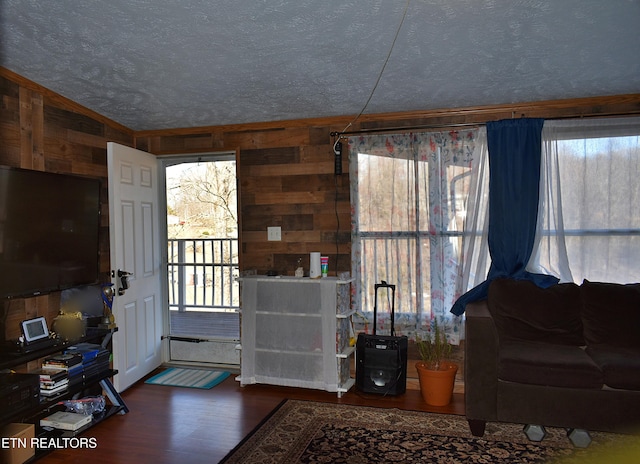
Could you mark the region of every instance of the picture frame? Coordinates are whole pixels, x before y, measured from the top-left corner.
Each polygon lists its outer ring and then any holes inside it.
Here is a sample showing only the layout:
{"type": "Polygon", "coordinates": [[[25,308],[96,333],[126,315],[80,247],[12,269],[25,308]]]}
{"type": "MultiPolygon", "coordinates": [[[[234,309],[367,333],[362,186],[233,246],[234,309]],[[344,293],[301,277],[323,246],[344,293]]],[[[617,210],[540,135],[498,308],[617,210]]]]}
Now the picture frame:
{"type": "Polygon", "coordinates": [[[27,344],[48,339],[50,336],[50,334],[45,317],[38,317],[28,320],[22,321],[21,324],[22,331],[24,338],[24,342],[27,344]]]}

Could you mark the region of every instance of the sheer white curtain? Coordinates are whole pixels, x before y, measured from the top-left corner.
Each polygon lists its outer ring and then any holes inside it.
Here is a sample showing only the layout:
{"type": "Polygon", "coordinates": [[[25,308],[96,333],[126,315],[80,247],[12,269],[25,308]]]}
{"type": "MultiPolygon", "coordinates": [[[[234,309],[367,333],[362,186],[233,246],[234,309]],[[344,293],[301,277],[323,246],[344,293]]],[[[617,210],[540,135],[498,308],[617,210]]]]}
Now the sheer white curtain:
{"type": "Polygon", "coordinates": [[[528,266],[528,270],[555,275],[563,281],[581,283],[583,279],[594,281],[628,283],[638,281],[640,261],[640,118],[595,118],[577,120],[545,121],[542,133],[543,143],[540,200],[537,247],[528,266]]]}
{"type": "MultiPolygon", "coordinates": [[[[383,280],[396,286],[396,309],[395,326],[396,334],[412,337],[418,332],[430,330],[434,319],[446,329],[452,342],[458,342],[463,331],[463,319],[450,314],[450,308],[460,295],[485,279],[488,267],[486,237],[482,240],[487,212],[488,167],[486,148],[486,132],[483,127],[460,131],[357,136],[349,138],[352,215],[352,268],[356,282],[355,306],[362,318],[355,320],[363,325],[373,323],[374,285],[383,280]]],[[[378,318],[376,323],[379,334],[389,328],[390,300],[378,301],[378,318]]]]}
{"type": "Polygon", "coordinates": [[[462,266],[458,268],[459,273],[458,286],[456,290],[456,299],[463,294],[486,280],[487,275],[491,262],[488,246],[489,200],[489,167],[486,128],[482,126],[478,131],[475,149],[477,155],[472,170],[468,195],[464,230],[462,255],[461,260],[462,266]]]}

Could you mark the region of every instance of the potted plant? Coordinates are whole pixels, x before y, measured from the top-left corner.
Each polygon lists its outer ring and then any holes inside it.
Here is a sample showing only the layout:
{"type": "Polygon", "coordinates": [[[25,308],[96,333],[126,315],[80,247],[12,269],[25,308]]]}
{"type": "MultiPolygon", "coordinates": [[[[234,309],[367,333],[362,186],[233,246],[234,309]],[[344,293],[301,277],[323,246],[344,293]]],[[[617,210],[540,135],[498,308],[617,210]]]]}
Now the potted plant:
{"type": "Polygon", "coordinates": [[[416,363],[422,397],[427,404],[435,406],[444,406],[450,403],[452,396],[458,366],[449,360],[452,350],[452,346],[448,341],[446,334],[435,320],[432,329],[425,337],[417,337],[416,344],[421,360],[416,363]]]}

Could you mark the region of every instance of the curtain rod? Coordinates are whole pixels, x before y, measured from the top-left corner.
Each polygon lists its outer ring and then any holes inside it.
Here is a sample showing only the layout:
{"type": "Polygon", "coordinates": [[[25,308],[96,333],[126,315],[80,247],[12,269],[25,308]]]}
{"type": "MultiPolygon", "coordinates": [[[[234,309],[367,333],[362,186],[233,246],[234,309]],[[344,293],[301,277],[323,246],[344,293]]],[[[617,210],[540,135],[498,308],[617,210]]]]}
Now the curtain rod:
{"type": "Polygon", "coordinates": [[[383,128],[367,129],[363,129],[355,131],[349,131],[339,132],[335,131],[330,133],[331,137],[368,133],[398,131],[405,131],[419,129],[432,129],[445,128],[468,127],[477,127],[485,124],[483,123],[453,123],[451,124],[435,124],[416,126],[406,126],[383,128]]]}
{"type": "MultiPolygon", "coordinates": [[[[440,124],[434,124],[411,126],[405,126],[384,128],[366,129],[340,132],[336,131],[330,133],[331,137],[371,133],[401,131],[408,131],[420,129],[436,129],[466,127],[477,127],[486,125],[486,122],[476,122],[474,123],[462,123],[440,124]]],[[[635,113],[611,113],[609,114],[594,114],[574,116],[564,116],[558,117],[542,118],[549,121],[554,120],[577,119],[604,117],[626,117],[635,116],[635,113]]],[[[515,119],[514,115],[511,119],[515,119]]],[[[523,114],[521,117],[525,117],[523,114]]]]}

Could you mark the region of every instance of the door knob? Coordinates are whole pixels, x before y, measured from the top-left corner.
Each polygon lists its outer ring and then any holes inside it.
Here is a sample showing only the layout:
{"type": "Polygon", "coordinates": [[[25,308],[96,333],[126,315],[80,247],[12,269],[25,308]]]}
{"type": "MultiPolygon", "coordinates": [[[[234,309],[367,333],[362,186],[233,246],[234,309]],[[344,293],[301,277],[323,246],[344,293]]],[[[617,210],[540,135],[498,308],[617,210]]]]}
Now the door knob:
{"type": "Polygon", "coordinates": [[[117,276],[120,281],[118,288],[118,295],[124,295],[125,291],[129,288],[129,283],[128,278],[134,274],[127,271],[123,271],[119,269],[116,271],[112,271],[112,277],[117,276]]]}

